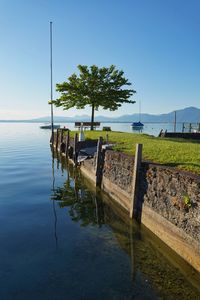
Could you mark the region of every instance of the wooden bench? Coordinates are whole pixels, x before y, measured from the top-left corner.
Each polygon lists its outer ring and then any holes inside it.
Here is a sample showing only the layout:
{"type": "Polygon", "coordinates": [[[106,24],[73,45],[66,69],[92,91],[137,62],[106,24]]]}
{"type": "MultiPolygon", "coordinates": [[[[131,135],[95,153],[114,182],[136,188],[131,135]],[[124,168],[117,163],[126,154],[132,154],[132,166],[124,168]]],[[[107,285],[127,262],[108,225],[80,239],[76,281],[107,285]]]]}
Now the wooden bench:
{"type": "MultiPolygon", "coordinates": [[[[84,130],[91,127],[91,122],[75,122],[75,127],[79,129],[79,131],[82,124],[84,130]]],[[[95,130],[98,126],[99,128],[101,123],[99,122],[93,122],[93,127],[95,130]]]]}
{"type": "Polygon", "coordinates": [[[104,131],[111,131],[111,127],[105,126],[101,129],[104,131]]]}

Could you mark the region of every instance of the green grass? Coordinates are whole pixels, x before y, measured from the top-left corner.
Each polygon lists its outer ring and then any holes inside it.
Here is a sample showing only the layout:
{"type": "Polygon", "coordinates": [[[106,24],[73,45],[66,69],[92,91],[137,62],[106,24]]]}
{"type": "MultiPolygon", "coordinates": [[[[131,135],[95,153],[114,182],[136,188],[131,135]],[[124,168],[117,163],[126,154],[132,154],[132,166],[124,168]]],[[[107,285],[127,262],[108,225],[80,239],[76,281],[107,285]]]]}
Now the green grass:
{"type": "MultiPolygon", "coordinates": [[[[135,152],[135,145],[139,143],[143,144],[143,159],[148,160],[170,166],[173,166],[179,169],[189,171],[196,174],[200,174],[200,141],[196,141],[180,139],[164,139],[143,134],[139,134],[116,132],[108,132],[109,143],[110,142],[116,143],[114,149],[126,153],[133,155],[135,152]]],[[[106,131],[85,131],[85,135],[87,139],[96,139],[101,135],[105,140],[106,136],[106,131]]],[[[71,132],[72,137],[75,132],[71,132]]]]}

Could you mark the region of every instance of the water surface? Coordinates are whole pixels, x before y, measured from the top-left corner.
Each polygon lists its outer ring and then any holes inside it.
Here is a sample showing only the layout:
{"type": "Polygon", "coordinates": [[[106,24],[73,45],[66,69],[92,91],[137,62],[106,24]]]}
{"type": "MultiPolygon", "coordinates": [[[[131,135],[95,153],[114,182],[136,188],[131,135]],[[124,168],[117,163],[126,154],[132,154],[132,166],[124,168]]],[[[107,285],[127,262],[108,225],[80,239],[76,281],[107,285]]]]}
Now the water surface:
{"type": "MultiPolygon", "coordinates": [[[[101,121],[101,124],[99,128],[100,130],[104,127],[110,127],[112,131],[119,131],[123,132],[136,133],[140,134],[141,133],[148,134],[156,136],[160,133],[161,130],[166,131],[173,132],[174,130],[174,124],[172,123],[144,123],[144,126],[142,130],[134,129],[133,129],[131,125],[133,123],[111,123],[113,122],[107,123],[102,123],[101,121]]],[[[61,123],[62,128],[64,125],[65,127],[70,129],[71,130],[75,130],[74,123],[61,123]]],[[[177,123],[176,127],[176,131],[179,132],[183,131],[182,130],[182,123],[177,123]]]]}
{"type": "Polygon", "coordinates": [[[0,146],[0,235],[0,300],[47,299],[173,299],[200,299],[200,292],[198,288],[200,282],[199,274],[184,262],[143,227],[129,221],[127,214],[100,192],[96,193],[91,185],[75,170],[55,153],[53,159],[49,145],[50,131],[40,130],[38,124],[2,124],[0,126],[1,141],[0,146]]]}

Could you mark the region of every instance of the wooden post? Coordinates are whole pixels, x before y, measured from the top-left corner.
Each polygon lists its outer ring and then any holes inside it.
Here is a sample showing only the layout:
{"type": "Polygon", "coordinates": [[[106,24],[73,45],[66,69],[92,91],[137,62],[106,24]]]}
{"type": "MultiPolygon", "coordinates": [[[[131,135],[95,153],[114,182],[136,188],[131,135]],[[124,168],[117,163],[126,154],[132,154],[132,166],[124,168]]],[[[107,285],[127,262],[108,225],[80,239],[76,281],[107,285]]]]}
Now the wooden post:
{"type": "Polygon", "coordinates": [[[189,123],[189,133],[191,133],[192,127],[192,123],[189,123]]]}
{"type": "Polygon", "coordinates": [[[57,150],[58,146],[58,142],[59,134],[59,129],[57,129],[56,139],[56,143],[55,147],[57,150]]]}
{"type": "Polygon", "coordinates": [[[61,152],[61,148],[62,140],[63,130],[61,129],[59,129],[58,143],[58,144],[57,148],[59,152],[61,152]]]}
{"type": "Polygon", "coordinates": [[[52,130],[52,132],[50,140],[50,144],[54,147],[54,141],[55,143],[54,137],[55,133],[54,135],[54,130],[52,130]]]}
{"type": "Polygon", "coordinates": [[[64,129],[61,129],[60,143],[60,145],[63,141],[63,137],[64,129]]]}
{"type": "Polygon", "coordinates": [[[174,132],[176,132],[176,111],[173,113],[175,113],[174,118],[174,132]]]}
{"type": "Polygon", "coordinates": [[[163,129],[161,129],[159,134],[158,137],[163,137],[163,129]]]}
{"type": "Polygon", "coordinates": [[[73,151],[74,149],[73,156],[75,167],[77,164],[77,153],[78,155],[77,151],[77,147],[78,137],[78,133],[75,133],[74,138],[74,147],[73,151]]]}
{"type": "Polygon", "coordinates": [[[198,123],[198,130],[200,133],[200,123],[198,123]]]}
{"type": "Polygon", "coordinates": [[[97,146],[97,150],[96,167],[96,180],[95,184],[96,186],[100,186],[101,185],[102,171],[102,147],[103,141],[102,137],[99,137],[97,146]]]}
{"type": "Polygon", "coordinates": [[[64,133],[66,130],[67,129],[64,128],[60,129],[60,137],[59,150],[61,153],[65,153],[65,148],[66,146],[64,142],[63,144],[63,139],[64,133]]]}
{"type": "Polygon", "coordinates": [[[182,127],[182,133],[184,133],[185,126],[183,122],[182,127]]]}
{"type": "Polygon", "coordinates": [[[137,189],[138,179],[139,171],[141,163],[142,157],[142,144],[136,144],[135,159],[134,163],[133,178],[133,187],[131,203],[130,208],[130,218],[131,218],[135,217],[135,213],[137,197],[137,189]]]}
{"type": "Polygon", "coordinates": [[[67,130],[66,141],[65,154],[67,158],[68,156],[69,141],[70,135],[69,134],[69,130],[67,130]]]}

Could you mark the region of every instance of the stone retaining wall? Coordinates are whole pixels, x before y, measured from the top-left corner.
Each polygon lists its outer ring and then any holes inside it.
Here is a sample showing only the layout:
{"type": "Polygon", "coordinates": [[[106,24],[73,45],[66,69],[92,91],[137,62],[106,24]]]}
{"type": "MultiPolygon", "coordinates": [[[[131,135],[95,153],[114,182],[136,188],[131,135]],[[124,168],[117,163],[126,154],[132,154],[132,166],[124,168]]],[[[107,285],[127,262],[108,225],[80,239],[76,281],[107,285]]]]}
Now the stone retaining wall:
{"type": "MultiPolygon", "coordinates": [[[[139,177],[138,200],[141,208],[141,203],[148,206],[154,211],[188,234],[197,241],[200,242],[200,176],[178,170],[174,168],[166,167],[159,165],[143,162],[142,165],[139,177]]],[[[129,201],[131,201],[132,191],[133,168],[134,164],[134,157],[118,152],[107,150],[105,156],[103,172],[103,183],[105,179],[116,186],[129,195],[129,201]]],[[[115,193],[119,193],[118,189],[115,193]]]]}
{"type": "Polygon", "coordinates": [[[106,178],[131,195],[132,189],[133,168],[134,166],[134,157],[120,152],[116,152],[111,150],[107,150],[105,154],[104,166],[103,173],[103,177],[106,178]]]}
{"type": "Polygon", "coordinates": [[[179,171],[173,168],[169,168],[157,165],[144,163],[141,173],[139,193],[140,201],[142,201],[152,209],[168,220],[176,226],[181,229],[200,243],[200,176],[195,175],[185,172],[179,171]]]}

